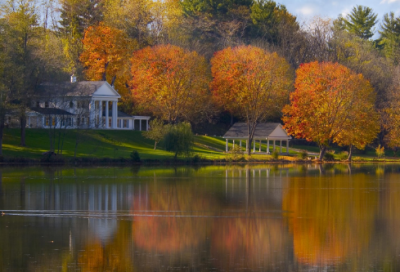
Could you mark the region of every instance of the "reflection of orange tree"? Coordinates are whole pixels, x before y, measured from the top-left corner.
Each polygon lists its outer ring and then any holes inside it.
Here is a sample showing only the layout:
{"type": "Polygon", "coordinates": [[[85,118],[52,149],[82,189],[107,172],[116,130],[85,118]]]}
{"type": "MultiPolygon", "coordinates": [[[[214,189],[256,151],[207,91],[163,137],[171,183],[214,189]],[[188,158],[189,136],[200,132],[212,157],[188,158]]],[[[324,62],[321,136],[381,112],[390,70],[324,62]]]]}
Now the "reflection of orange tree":
{"type": "Polygon", "coordinates": [[[131,212],[135,214],[134,224],[134,238],[136,245],[145,250],[154,250],[171,253],[197,246],[202,242],[206,241],[207,233],[207,219],[196,216],[203,216],[205,211],[209,211],[212,206],[208,200],[204,198],[197,192],[193,186],[189,187],[182,184],[178,185],[158,186],[152,190],[153,192],[146,207],[147,211],[143,213],[140,203],[136,201],[131,212]]]}
{"type": "Polygon", "coordinates": [[[133,265],[132,254],[129,250],[131,241],[129,238],[131,235],[131,226],[129,222],[120,221],[119,226],[114,237],[110,240],[104,243],[96,238],[88,243],[84,251],[79,254],[79,264],[82,272],[88,271],[134,271],[133,265]]]}
{"type": "Polygon", "coordinates": [[[378,198],[377,190],[367,190],[371,185],[364,173],[351,176],[338,175],[327,179],[309,177],[305,179],[296,178],[291,180],[284,195],[283,204],[283,209],[292,212],[289,221],[290,229],[293,234],[295,255],[299,263],[314,265],[330,265],[343,263],[345,259],[351,258],[353,254],[358,257],[368,244],[372,234],[373,222],[376,213],[378,198]]]}
{"type": "Polygon", "coordinates": [[[268,266],[280,263],[285,260],[285,251],[288,245],[288,236],[282,223],[281,219],[261,218],[258,216],[265,216],[265,214],[256,214],[249,215],[252,217],[230,218],[222,218],[215,221],[212,230],[212,236],[211,253],[219,260],[227,260],[219,262],[221,266],[228,270],[232,269],[237,266],[238,260],[246,260],[246,268],[256,268],[268,266]],[[229,255],[229,259],[225,258],[229,255]]]}

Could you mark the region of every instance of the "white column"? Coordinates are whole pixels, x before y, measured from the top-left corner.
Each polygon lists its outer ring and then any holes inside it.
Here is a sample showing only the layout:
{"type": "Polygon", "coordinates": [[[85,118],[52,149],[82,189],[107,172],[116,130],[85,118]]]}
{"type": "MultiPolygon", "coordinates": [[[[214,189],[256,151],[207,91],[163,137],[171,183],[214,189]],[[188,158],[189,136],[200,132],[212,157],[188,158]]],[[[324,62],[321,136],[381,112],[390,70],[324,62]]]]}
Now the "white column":
{"type": "Polygon", "coordinates": [[[250,148],[249,145],[249,140],[246,140],[246,154],[248,152],[250,148]]]}
{"type": "Polygon", "coordinates": [[[112,104],[112,111],[113,109],[112,116],[112,128],[116,129],[117,127],[118,110],[117,109],[117,101],[113,101],[112,104]]]}
{"type": "Polygon", "coordinates": [[[103,128],[103,119],[102,117],[103,113],[102,108],[103,110],[103,101],[100,100],[99,103],[99,128],[103,128]]]}
{"type": "Polygon", "coordinates": [[[261,146],[262,144],[262,140],[259,140],[259,152],[263,151],[262,150],[261,146]]]}
{"type": "Polygon", "coordinates": [[[253,140],[253,154],[255,151],[255,143],[256,145],[255,141],[256,142],[254,138],[253,140]]]}
{"type": "Polygon", "coordinates": [[[96,101],[92,100],[91,99],[89,107],[90,114],[89,123],[90,121],[89,127],[94,128],[95,126],[95,102],[96,101]]]}
{"type": "Polygon", "coordinates": [[[275,152],[275,147],[276,143],[275,145],[275,140],[273,140],[273,152],[275,152]]]}
{"type": "Polygon", "coordinates": [[[267,151],[266,149],[268,155],[269,153],[270,155],[269,146],[269,140],[267,137],[267,151]]]}
{"type": "Polygon", "coordinates": [[[233,149],[235,146],[235,140],[233,140],[233,149]]]}
{"type": "Polygon", "coordinates": [[[228,139],[226,139],[226,152],[228,152],[228,139]]]}
{"type": "Polygon", "coordinates": [[[287,140],[286,143],[286,152],[289,156],[289,140],[287,140]]]}
{"type": "Polygon", "coordinates": [[[282,140],[280,140],[280,153],[282,153],[282,140]]]}
{"type": "Polygon", "coordinates": [[[139,131],[142,131],[142,121],[143,120],[139,119],[139,131]]]}
{"type": "Polygon", "coordinates": [[[105,119],[105,128],[107,128],[108,130],[109,126],[109,101],[105,101],[105,112],[106,110],[105,119]]]}

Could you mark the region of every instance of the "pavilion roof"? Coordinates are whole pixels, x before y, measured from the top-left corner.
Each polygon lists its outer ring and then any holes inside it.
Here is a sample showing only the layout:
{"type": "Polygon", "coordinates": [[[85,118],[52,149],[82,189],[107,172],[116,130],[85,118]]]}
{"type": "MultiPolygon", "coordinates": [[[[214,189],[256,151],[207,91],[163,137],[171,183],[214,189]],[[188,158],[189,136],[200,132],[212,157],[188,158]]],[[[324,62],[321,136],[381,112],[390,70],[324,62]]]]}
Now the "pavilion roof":
{"type": "MultiPolygon", "coordinates": [[[[275,139],[292,139],[285,131],[280,123],[259,123],[256,128],[253,139],[264,139],[268,138],[275,139]]],[[[248,127],[247,123],[235,123],[225,134],[222,138],[227,138],[248,139],[248,127]]]]}

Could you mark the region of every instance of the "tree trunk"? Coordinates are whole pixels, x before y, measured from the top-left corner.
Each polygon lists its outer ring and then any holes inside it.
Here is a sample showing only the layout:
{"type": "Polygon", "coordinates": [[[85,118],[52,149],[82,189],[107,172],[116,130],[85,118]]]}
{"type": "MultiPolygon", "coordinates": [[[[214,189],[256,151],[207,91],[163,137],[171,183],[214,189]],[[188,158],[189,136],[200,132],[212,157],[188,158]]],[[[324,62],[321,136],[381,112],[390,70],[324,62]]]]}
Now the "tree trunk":
{"type": "Polygon", "coordinates": [[[1,122],[0,125],[0,156],[2,156],[3,155],[2,150],[3,141],[4,127],[4,122],[1,122]]]}
{"type": "Polygon", "coordinates": [[[319,161],[320,160],[322,160],[326,152],[326,148],[327,150],[326,146],[324,146],[320,147],[319,161]]]}
{"type": "Polygon", "coordinates": [[[349,147],[348,160],[349,161],[353,160],[352,159],[352,147],[354,146],[350,145],[349,147]]]}
{"type": "Polygon", "coordinates": [[[158,141],[155,141],[154,146],[154,150],[156,150],[157,142],[158,141]]]}
{"type": "Polygon", "coordinates": [[[251,145],[253,140],[251,136],[249,136],[248,141],[248,148],[247,153],[250,157],[251,153],[251,148],[252,150],[251,145]]]}
{"type": "Polygon", "coordinates": [[[21,125],[20,131],[21,141],[20,145],[24,147],[25,145],[26,147],[26,139],[25,141],[26,135],[26,117],[24,113],[20,118],[20,127],[21,125]]]}

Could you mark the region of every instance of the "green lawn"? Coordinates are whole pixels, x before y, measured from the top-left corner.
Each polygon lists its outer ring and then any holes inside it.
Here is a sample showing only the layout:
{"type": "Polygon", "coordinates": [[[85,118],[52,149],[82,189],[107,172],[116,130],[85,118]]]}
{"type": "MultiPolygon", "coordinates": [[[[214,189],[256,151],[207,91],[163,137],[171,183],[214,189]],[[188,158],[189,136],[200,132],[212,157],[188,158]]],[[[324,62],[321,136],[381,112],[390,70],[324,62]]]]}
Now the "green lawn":
{"type": "MultiPolygon", "coordinates": [[[[82,130],[78,132],[75,130],[67,130],[64,139],[62,155],[67,158],[73,158],[76,141],[78,137],[77,157],[106,158],[129,158],[132,151],[135,150],[139,152],[141,159],[155,159],[160,160],[173,158],[174,154],[164,150],[162,143],[158,145],[157,150],[153,150],[154,142],[143,137],[142,132],[136,131],[91,130],[82,130]]],[[[3,157],[14,158],[18,157],[36,159],[41,158],[41,154],[49,150],[50,146],[49,135],[49,131],[44,129],[26,129],[26,147],[20,147],[20,133],[19,129],[6,129],[3,142],[3,157]]],[[[199,155],[203,158],[214,160],[228,159],[224,152],[226,143],[222,137],[200,136],[195,136],[195,145],[192,153],[199,155]]],[[[318,153],[319,151],[318,147],[296,145],[290,147],[293,148],[318,153]]],[[[252,154],[251,160],[271,160],[271,155],[252,154]]],[[[363,157],[375,157],[372,148],[364,155],[353,155],[363,157]]],[[[55,140],[55,148],[57,153],[58,141],[58,133],[55,140]]],[[[262,143],[262,151],[265,152],[267,147],[265,142],[262,143]]],[[[298,151],[290,150],[290,155],[295,155],[298,151]]],[[[245,152],[245,143],[243,140],[242,145],[242,151],[245,152]]],[[[258,141],[256,144],[256,151],[260,150],[258,141]]],[[[231,140],[229,144],[229,150],[233,147],[231,140]]],[[[285,144],[282,148],[282,152],[286,152],[285,144]]],[[[277,142],[277,149],[279,152],[279,145],[277,142]]],[[[272,144],[270,144],[270,151],[272,151],[272,144]]],[[[337,155],[340,151],[335,150],[337,155]]],[[[388,151],[387,157],[391,155],[388,151]]],[[[240,143],[236,141],[237,146],[240,143]]]]}

